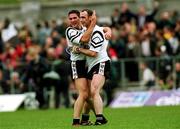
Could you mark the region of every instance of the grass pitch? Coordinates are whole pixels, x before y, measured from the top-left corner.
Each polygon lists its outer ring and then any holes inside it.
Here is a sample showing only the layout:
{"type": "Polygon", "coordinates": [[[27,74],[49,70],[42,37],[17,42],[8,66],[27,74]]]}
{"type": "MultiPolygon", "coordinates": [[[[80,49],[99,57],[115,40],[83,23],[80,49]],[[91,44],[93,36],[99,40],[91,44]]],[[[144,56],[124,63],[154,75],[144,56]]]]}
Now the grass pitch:
{"type": "MultiPolygon", "coordinates": [[[[180,106],[168,106],[166,107],[150,107],[128,108],[122,108],[118,109],[106,108],[104,109],[104,113],[108,120],[109,120],[108,124],[100,126],[85,126],[73,127],[71,126],[72,120],[72,115],[73,111],[72,109],[44,110],[34,110],[30,111],[26,110],[21,110],[14,112],[10,112],[0,113],[0,129],[72,129],[76,128],[81,129],[180,129],[180,106]]],[[[91,114],[91,120],[95,122],[95,118],[93,114],[91,114]]]]}

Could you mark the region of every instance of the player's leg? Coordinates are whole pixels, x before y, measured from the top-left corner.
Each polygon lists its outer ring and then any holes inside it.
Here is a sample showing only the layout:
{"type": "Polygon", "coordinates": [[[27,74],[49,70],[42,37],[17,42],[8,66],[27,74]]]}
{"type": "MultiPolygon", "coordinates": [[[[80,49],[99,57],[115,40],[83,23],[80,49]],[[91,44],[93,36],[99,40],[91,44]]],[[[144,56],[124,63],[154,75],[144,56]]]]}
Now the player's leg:
{"type": "Polygon", "coordinates": [[[88,98],[85,103],[83,109],[83,113],[85,114],[89,114],[90,111],[93,105],[90,92],[90,88],[91,82],[88,80],[87,79],[88,85],[88,98]]]}
{"type": "Polygon", "coordinates": [[[76,90],[77,88],[78,93],[78,97],[74,104],[73,122],[73,126],[74,125],[80,124],[80,115],[82,111],[82,109],[84,105],[85,100],[88,98],[88,88],[86,76],[87,72],[85,65],[86,65],[86,61],[85,60],[81,60],[79,61],[73,61],[71,62],[72,74],[72,78],[74,79],[75,85],[76,90]]]}
{"type": "Polygon", "coordinates": [[[89,115],[91,108],[92,110],[92,104],[91,106],[92,102],[91,103],[87,102],[85,102],[83,109],[83,113],[81,119],[81,125],[87,126],[90,125],[94,125],[92,124],[94,123],[89,120],[90,116],[90,113],[89,115]]]}
{"type": "Polygon", "coordinates": [[[96,114],[96,120],[95,125],[106,124],[107,122],[106,118],[103,115],[103,103],[102,99],[100,95],[100,91],[102,88],[105,82],[105,76],[98,74],[94,74],[93,77],[91,84],[91,94],[93,101],[94,106],[96,114]]]}
{"type": "Polygon", "coordinates": [[[103,103],[102,99],[100,95],[100,91],[103,86],[105,81],[105,77],[102,75],[98,74],[95,74],[94,73],[93,78],[91,82],[91,94],[93,101],[94,106],[96,114],[102,114],[103,110],[102,112],[103,108],[103,103]]]}
{"type": "Polygon", "coordinates": [[[88,100],[87,98],[83,108],[83,113],[81,119],[81,125],[90,125],[94,124],[90,121],[89,120],[90,115],[89,114],[91,109],[94,113],[94,109],[92,100],[90,94],[90,82],[88,82],[88,100]]]}
{"type": "Polygon", "coordinates": [[[103,62],[96,65],[89,71],[91,72],[88,72],[88,77],[91,81],[91,88],[90,86],[91,95],[93,102],[96,114],[96,121],[95,123],[96,125],[103,124],[107,123],[107,121],[103,115],[103,103],[102,99],[100,95],[100,92],[105,82],[105,79],[109,77],[110,65],[110,61],[105,61],[107,62],[103,62]]]}
{"type": "Polygon", "coordinates": [[[81,113],[85,102],[88,97],[87,85],[87,81],[86,78],[77,78],[79,79],[75,79],[75,86],[78,91],[78,97],[74,104],[74,108],[73,121],[73,125],[80,124],[80,115],[81,113]]]}

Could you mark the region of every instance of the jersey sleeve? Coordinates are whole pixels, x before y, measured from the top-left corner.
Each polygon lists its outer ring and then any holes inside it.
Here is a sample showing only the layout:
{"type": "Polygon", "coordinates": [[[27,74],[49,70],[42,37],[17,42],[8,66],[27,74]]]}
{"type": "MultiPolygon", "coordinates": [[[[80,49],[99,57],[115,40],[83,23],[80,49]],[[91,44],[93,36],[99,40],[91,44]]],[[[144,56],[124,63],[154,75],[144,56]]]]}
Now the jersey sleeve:
{"type": "Polygon", "coordinates": [[[90,50],[97,52],[100,52],[102,46],[104,41],[105,40],[102,32],[100,31],[94,31],[91,38],[90,46],[90,50]]]}
{"type": "Polygon", "coordinates": [[[80,40],[83,34],[84,33],[80,32],[77,30],[73,28],[69,27],[70,28],[67,28],[66,32],[66,36],[70,42],[78,44],[80,44],[80,40]]]}

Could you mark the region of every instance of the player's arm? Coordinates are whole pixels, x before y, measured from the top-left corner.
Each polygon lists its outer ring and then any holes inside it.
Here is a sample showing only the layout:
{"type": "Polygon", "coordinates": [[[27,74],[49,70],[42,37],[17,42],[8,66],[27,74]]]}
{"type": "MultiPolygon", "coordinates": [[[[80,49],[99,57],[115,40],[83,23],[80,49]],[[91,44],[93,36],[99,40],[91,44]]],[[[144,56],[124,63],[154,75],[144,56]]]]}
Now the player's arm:
{"type": "Polygon", "coordinates": [[[93,11],[93,15],[91,17],[91,21],[90,25],[87,29],[87,30],[82,36],[80,40],[80,42],[84,43],[88,43],[91,37],[91,35],[96,24],[96,15],[95,11],[93,11]]]}
{"type": "Polygon", "coordinates": [[[97,55],[98,53],[94,51],[88,49],[80,48],[79,47],[79,52],[87,56],[93,57],[97,57],[97,55]]]}
{"type": "Polygon", "coordinates": [[[105,35],[105,38],[108,40],[110,40],[112,36],[112,32],[110,27],[103,27],[103,31],[105,35]]]}
{"type": "Polygon", "coordinates": [[[74,53],[81,53],[87,56],[94,57],[96,57],[98,53],[94,51],[87,49],[81,48],[77,46],[73,46],[72,51],[74,53]]]}

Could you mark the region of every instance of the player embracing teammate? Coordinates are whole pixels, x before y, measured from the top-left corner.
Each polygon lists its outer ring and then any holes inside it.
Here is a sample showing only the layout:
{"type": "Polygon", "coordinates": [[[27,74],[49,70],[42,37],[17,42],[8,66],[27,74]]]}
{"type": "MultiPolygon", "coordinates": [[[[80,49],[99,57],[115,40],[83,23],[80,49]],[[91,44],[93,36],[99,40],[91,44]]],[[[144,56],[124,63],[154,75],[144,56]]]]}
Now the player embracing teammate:
{"type": "Polygon", "coordinates": [[[88,9],[85,9],[80,12],[77,10],[72,10],[68,13],[68,17],[70,25],[66,31],[66,37],[68,44],[69,48],[72,48],[70,53],[71,57],[71,61],[72,77],[74,81],[76,88],[78,92],[78,97],[74,105],[73,121],[73,125],[90,125],[88,112],[89,107],[93,105],[93,109],[96,117],[95,125],[99,125],[106,124],[107,120],[103,114],[103,103],[102,99],[100,95],[100,91],[104,85],[105,81],[109,76],[110,70],[110,59],[108,56],[107,51],[108,41],[111,37],[111,29],[107,27],[101,27],[96,24],[96,16],[95,12],[88,9]],[[82,110],[84,106],[84,114],[82,115],[82,119],[80,122],[80,115],[82,110]]]}

